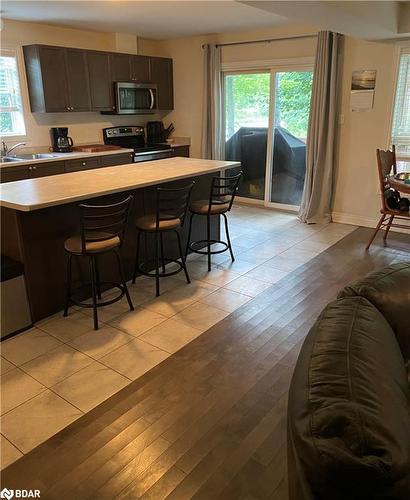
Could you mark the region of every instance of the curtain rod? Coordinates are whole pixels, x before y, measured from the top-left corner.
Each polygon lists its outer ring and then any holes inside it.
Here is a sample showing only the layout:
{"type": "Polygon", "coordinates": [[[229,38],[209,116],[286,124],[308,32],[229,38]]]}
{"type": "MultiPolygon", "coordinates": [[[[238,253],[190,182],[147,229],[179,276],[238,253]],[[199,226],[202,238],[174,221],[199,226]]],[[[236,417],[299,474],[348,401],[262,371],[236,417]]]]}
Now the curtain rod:
{"type": "MultiPolygon", "coordinates": [[[[215,43],[216,47],[223,47],[228,46],[243,45],[259,43],[268,43],[276,41],[281,41],[298,39],[307,38],[316,38],[318,34],[309,34],[311,35],[305,34],[307,35],[301,35],[285,37],[271,38],[268,39],[254,40],[245,41],[231,42],[216,44],[215,43]]],[[[202,47],[203,47],[207,44],[203,44],[202,47]]]]}

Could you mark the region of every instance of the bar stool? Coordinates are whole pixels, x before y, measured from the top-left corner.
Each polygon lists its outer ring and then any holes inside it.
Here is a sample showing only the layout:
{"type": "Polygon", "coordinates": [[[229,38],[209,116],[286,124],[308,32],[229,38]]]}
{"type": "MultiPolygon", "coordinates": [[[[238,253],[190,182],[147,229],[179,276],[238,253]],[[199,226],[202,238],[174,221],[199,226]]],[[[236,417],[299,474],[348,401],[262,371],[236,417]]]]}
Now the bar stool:
{"type": "Polygon", "coordinates": [[[186,267],[184,254],[182,249],[181,238],[178,230],[183,227],[188,209],[194,181],[188,185],[181,188],[157,188],[156,193],[156,210],[155,214],[143,216],[136,219],[135,224],[137,231],[137,246],[133,279],[132,283],[135,283],[137,272],[146,276],[155,277],[156,281],[156,296],[160,296],[159,278],[171,276],[176,274],[183,270],[188,284],[190,283],[189,275],[186,267]],[[141,236],[142,233],[154,235],[154,260],[140,264],[139,259],[141,236]],[[165,258],[164,251],[163,234],[169,232],[175,232],[177,238],[180,260],[165,258]],[[174,271],[166,272],[165,266],[170,263],[176,263],[179,267],[174,271]],[[151,269],[154,264],[154,271],[147,271],[146,267],[151,269]],[[159,271],[161,261],[162,272],[159,271]]]}
{"type": "Polygon", "coordinates": [[[118,252],[123,243],[126,229],[129,210],[133,198],[130,194],[126,199],[117,203],[101,206],[80,204],[80,235],[71,236],[64,243],[65,251],[69,254],[67,266],[67,288],[66,303],[63,316],[68,316],[68,310],[71,303],[81,307],[93,309],[94,330],[98,330],[98,316],[97,309],[117,302],[125,295],[131,312],[134,308],[127,287],[122,266],[121,258],[118,252]],[[74,298],[71,288],[72,274],[72,260],[74,256],[87,258],[89,263],[92,297],[92,302],[83,302],[74,298]],[[117,260],[121,283],[100,281],[97,256],[108,252],[113,252],[117,260]],[[116,297],[105,301],[101,301],[101,286],[107,286],[117,288],[121,291],[116,297]]]}
{"type": "Polygon", "coordinates": [[[242,172],[241,170],[238,174],[227,177],[213,177],[211,184],[209,199],[196,201],[190,205],[190,216],[186,256],[190,250],[196,253],[208,256],[208,271],[211,271],[211,255],[222,253],[229,249],[232,261],[235,260],[229,235],[228,224],[226,213],[230,211],[237,191],[242,172]],[[192,226],[192,222],[194,215],[207,216],[207,239],[194,242],[190,242],[192,226]],[[210,226],[211,218],[215,214],[218,218],[221,214],[224,218],[227,238],[227,242],[211,239],[211,230],[210,226]],[[220,250],[211,250],[211,244],[219,243],[225,246],[220,250]],[[207,244],[207,249],[203,250],[193,247],[205,243],[207,244]]]}

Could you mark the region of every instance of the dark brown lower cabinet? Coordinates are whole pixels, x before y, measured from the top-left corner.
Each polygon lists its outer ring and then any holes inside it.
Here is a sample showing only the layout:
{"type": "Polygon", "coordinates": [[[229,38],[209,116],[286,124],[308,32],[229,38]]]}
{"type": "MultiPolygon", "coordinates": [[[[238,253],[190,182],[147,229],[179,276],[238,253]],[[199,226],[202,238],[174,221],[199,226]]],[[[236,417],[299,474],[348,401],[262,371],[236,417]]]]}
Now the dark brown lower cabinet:
{"type": "Polygon", "coordinates": [[[187,146],[177,146],[173,147],[175,154],[175,156],[182,157],[189,157],[190,155],[190,146],[186,145],[187,146]]]}
{"type": "Polygon", "coordinates": [[[49,162],[44,164],[40,166],[36,165],[31,166],[30,174],[30,178],[38,178],[48,176],[61,174],[65,173],[64,162],[60,161],[61,162],[49,162]]]}
{"type": "MultiPolygon", "coordinates": [[[[40,162],[35,165],[20,165],[4,166],[0,168],[0,183],[17,181],[26,179],[42,177],[66,173],[120,165],[124,165],[133,163],[133,152],[126,153],[122,153],[89,157],[81,159],[64,160],[52,162],[40,162]]],[[[176,146],[174,149],[174,156],[189,157],[189,146],[176,146]]]]}
{"type": "Polygon", "coordinates": [[[60,174],[65,173],[64,162],[48,162],[41,165],[21,165],[2,167],[0,171],[0,178],[2,183],[10,182],[28,179],[60,174]]]}
{"type": "Polygon", "coordinates": [[[121,154],[102,156],[100,157],[101,163],[101,167],[106,167],[126,164],[133,163],[133,153],[123,153],[125,154],[121,154]]]}
{"type": "Polygon", "coordinates": [[[71,160],[65,161],[65,170],[67,173],[98,168],[101,166],[100,159],[99,157],[95,158],[88,158],[71,160]]]}

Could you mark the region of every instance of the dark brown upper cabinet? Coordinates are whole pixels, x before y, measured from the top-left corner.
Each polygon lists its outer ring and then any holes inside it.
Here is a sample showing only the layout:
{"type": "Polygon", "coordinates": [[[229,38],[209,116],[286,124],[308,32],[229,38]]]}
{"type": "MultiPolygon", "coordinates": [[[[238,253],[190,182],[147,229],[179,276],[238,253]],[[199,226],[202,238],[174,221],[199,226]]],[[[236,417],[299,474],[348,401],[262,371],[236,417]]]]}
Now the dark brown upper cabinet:
{"type": "Polygon", "coordinates": [[[151,82],[150,57],[148,56],[131,56],[131,81],[138,83],[146,83],[151,82]]]}
{"type": "Polygon", "coordinates": [[[88,82],[87,64],[84,50],[50,46],[34,45],[23,47],[31,106],[32,112],[51,112],[90,111],[90,96],[88,82]]]}
{"type": "Polygon", "coordinates": [[[115,53],[110,54],[111,71],[111,75],[113,82],[126,82],[131,80],[131,58],[133,57],[127,54],[115,53]]]}
{"type": "Polygon", "coordinates": [[[93,51],[87,51],[87,59],[88,67],[91,102],[91,109],[94,111],[111,111],[115,109],[113,90],[113,81],[111,78],[110,55],[109,53],[93,51]]]}
{"type": "Polygon", "coordinates": [[[67,83],[68,103],[72,111],[90,111],[91,105],[89,83],[86,54],[84,50],[66,48],[65,53],[67,83]]]}
{"type": "Polygon", "coordinates": [[[153,83],[158,85],[158,110],[173,110],[173,74],[172,59],[119,53],[114,53],[44,45],[23,46],[31,108],[32,112],[57,112],[90,111],[110,112],[115,111],[114,81],[133,81],[139,83],[153,83]]]}
{"type": "Polygon", "coordinates": [[[60,47],[43,46],[36,45],[23,47],[27,75],[31,109],[32,112],[57,112],[70,111],[70,106],[68,102],[67,89],[67,74],[65,62],[65,49],[60,47]]]}
{"type": "Polygon", "coordinates": [[[155,57],[150,57],[151,77],[151,82],[158,84],[158,110],[171,110],[174,108],[173,87],[173,70],[172,59],[155,57]]]}

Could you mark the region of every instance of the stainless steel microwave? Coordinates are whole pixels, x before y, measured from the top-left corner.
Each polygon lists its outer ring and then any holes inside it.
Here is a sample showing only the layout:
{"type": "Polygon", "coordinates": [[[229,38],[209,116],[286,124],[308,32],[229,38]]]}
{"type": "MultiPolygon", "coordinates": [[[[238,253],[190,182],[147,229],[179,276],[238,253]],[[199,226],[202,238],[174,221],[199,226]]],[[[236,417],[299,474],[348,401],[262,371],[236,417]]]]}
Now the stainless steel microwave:
{"type": "Polygon", "coordinates": [[[116,110],[116,114],[145,114],[154,113],[158,110],[157,101],[157,85],[148,83],[118,82],[113,83],[115,87],[116,110]]]}

